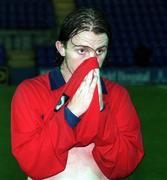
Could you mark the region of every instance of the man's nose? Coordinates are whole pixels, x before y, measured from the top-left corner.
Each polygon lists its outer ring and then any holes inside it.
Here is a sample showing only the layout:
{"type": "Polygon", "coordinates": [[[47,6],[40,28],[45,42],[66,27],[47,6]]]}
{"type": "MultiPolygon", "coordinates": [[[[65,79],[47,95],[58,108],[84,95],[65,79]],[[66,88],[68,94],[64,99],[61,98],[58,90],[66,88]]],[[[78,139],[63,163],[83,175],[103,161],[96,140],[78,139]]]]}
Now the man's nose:
{"type": "Polygon", "coordinates": [[[97,57],[96,51],[92,51],[94,50],[90,51],[89,52],[89,56],[92,57],[97,57]]]}

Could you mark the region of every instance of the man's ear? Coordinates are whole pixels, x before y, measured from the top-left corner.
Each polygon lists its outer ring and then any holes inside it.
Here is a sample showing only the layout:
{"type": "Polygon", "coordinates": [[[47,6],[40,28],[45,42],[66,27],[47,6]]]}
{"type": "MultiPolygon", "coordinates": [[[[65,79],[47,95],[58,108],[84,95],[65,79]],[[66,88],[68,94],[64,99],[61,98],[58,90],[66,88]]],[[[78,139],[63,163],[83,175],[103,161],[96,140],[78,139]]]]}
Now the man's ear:
{"type": "Polygon", "coordinates": [[[57,42],[55,44],[56,48],[60,54],[61,56],[65,56],[65,49],[64,44],[59,41],[55,41],[57,42]]]}

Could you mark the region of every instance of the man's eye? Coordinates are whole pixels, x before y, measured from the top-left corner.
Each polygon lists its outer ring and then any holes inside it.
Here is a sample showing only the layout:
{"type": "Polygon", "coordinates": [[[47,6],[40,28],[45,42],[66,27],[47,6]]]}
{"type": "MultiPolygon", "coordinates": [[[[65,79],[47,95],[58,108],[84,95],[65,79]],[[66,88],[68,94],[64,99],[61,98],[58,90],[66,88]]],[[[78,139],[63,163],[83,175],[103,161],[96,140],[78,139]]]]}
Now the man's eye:
{"type": "Polygon", "coordinates": [[[78,53],[81,54],[87,53],[86,52],[86,50],[84,49],[78,49],[78,53]]]}
{"type": "Polygon", "coordinates": [[[106,50],[100,49],[96,51],[97,56],[98,55],[100,55],[106,50]]]}

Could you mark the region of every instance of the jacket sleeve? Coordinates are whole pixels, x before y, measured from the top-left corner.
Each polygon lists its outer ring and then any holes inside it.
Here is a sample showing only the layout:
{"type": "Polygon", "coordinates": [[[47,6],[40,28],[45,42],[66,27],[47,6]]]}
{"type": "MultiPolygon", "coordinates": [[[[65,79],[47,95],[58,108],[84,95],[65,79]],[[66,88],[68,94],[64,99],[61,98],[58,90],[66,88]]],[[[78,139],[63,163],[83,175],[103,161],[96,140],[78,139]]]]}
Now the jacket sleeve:
{"type": "Polygon", "coordinates": [[[127,92],[124,88],[120,87],[114,90],[118,93],[115,93],[110,99],[111,102],[109,106],[106,105],[106,109],[101,113],[101,119],[104,123],[100,128],[96,141],[96,145],[93,151],[93,156],[99,167],[106,176],[110,179],[117,179],[125,177],[131,174],[140,162],[144,154],[141,134],[140,123],[138,116],[129,96],[127,92]]]}
{"type": "Polygon", "coordinates": [[[41,91],[35,87],[30,83],[25,81],[18,87],[14,95],[12,100],[11,115],[11,120],[12,152],[25,174],[35,179],[40,179],[52,176],[64,170],[66,163],[68,150],[74,143],[74,138],[73,131],[67,123],[64,117],[64,107],[60,109],[60,111],[54,113],[54,106],[48,104],[50,97],[47,91],[42,94],[40,94],[41,91]]]}

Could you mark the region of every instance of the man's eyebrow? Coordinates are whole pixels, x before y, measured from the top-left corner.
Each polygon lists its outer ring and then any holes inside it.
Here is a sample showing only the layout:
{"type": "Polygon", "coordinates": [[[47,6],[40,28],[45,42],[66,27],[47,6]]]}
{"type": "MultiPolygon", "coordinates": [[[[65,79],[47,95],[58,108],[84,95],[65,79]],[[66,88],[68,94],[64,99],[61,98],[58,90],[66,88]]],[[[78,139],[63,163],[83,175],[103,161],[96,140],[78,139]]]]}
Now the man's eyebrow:
{"type": "Polygon", "coordinates": [[[97,48],[98,49],[103,48],[107,48],[109,46],[106,45],[104,45],[97,48]]]}
{"type": "MultiPolygon", "coordinates": [[[[81,47],[93,49],[92,47],[84,45],[77,45],[73,44],[73,47],[81,47]]],[[[96,49],[95,50],[103,48],[107,48],[107,45],[102,45],[104,46],[101,46],[96,49]]]]}

